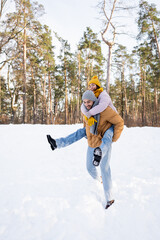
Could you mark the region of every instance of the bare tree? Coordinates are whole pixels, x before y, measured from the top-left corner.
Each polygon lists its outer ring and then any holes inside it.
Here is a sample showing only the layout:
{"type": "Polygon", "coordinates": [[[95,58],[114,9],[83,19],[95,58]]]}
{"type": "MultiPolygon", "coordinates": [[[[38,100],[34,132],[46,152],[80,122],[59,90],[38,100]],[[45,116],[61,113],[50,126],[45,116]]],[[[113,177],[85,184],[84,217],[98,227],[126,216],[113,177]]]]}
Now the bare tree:
{"type": "Polygon", "coordinates": [[[1,19],[3,9],[5,4],[6,4],[7,0],[1,0],[0,11],[0,17],[1,19]]]}
{"type": "Polygon", "coordinates": [[[106,88],[108,93],[109,93],[110,77],[111,68],[112,54],[112,48],[115,43],[115,39],[116,33],[115,27],[112,23],[111,21],[113,16],[114,10],[115,12],[115,7],[117,0],[114,0],[113,4],[111,9],[110,16],[107,15],[106,8],[106,0],[103,0],[102,9],[103,13],[105,17],[106,22],[104,30],[101,33],[102,39],[104,42],[104,43],[108,45],[108,54],[107,71],[107,79],[106,88]],[[112,40],[107,40],[105,36],[111,26],[112,30],[112,40]]]}
{"type": "Polygon", "coordinates": [[[78,82],[77,97],[77,117],[76,121],[79,122],[80,118],[80,80],[81,82],[80,77],[81,69],[80,56],[81,52],[79,50],[78,57],[78,82]]]}
{"type": "Polygon", "coordinates": [[[108,94],[109,92],[110,84],[111,72],[112,54],[113,46],[115,45],[117,37],[118,36],[123,34],[133,38],[137,37],[130,31],[130,27],[128,27],[126,22],[126,18],[128,18],[132,15],[131,11],[136,8],[136,3],[132,3],[131,1],[126,2],[125,0],[102,0],[99,5],[101,10],[102,11],[100,11],[103,16],[104,20],[104,26],[102,31],[101,34],[103,42],[108,46],[108,50],[107,69],[107,74],[106,87],[108,94]]]}

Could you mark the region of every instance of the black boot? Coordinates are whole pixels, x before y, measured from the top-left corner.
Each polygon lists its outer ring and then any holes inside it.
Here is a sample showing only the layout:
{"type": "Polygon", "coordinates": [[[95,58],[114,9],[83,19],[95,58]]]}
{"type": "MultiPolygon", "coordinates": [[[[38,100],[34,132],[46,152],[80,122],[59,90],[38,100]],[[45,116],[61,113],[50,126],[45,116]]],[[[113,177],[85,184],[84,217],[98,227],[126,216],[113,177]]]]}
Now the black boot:
{"type": "Polygon", "coordinates": [[[113,204],[115,200],[110,200],[112,201],[108,201],[106,206],[105,209],[107,209],[113,204]]]}
{"type": "Polygon", "coordinates": [[[55,150],[57,148],[56,141],[53,139],[52,138],[50,135],[47,135],[47,139],[50,144],[52,150],[55,150]]]}
{"type": "Polygon", "coordinates": [[[94,149],[94,155],[93,164],[94,166],[98,166],[101,160],[102,156],[102,152],[100,148],[98,147],[94,149]]]}

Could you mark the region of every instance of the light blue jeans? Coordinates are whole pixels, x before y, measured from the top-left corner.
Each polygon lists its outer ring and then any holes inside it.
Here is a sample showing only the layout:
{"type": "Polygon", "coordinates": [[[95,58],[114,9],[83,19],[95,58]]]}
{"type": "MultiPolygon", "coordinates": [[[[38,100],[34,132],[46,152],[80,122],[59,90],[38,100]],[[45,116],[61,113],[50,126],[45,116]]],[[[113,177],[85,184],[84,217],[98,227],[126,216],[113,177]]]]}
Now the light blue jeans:
{"type": "Polygon", "coordinates": [[[84,128],[80,128],[82,129],[79,129],[75,132],[71,134],[64,138],[55,139],[57,147],[58,148],[62,148],[68,146],[77,141],[81,139],[86,136],[86,129],[84,128]]]}
{"type": "MultiPolygon", "coordinates": [[[[106,131],[102,139],[102,143],[101,143],[100,147],[102,151],[102,158],[100,164],[101,173],[103,184],[104,191],[106,202],[110,200],[111,200],[111,179],[110,160],[111,152],[112,140],[114,128],[113,126],[106,131]]],[[[79,129],[75,132],[71,134],[64,138],[54,139],[56,140],[57,148],[62,148],[67,146],[83,138],[84,137],[86,137],[86,129],[84,128],[80,128],[82,129],[79,129]]],[[[94,166],[92,162],[93,162],[93,154],[94,148],[88,147],[87,154],[87,161],[86,166],[87,164],[87,169],[90,175],[95,179],[99,181],[100,181],[100,176],[98,176],[97,167],[94,166]]]]}
{"type": "MultiPolygon", "coordinates": [[[[103,184],[103,186],[106,202],[111,200],[111,191],[112,183],[111,178],[110,161],[112,144],[112,140],[114,128],[113,126],[106,131],[102,139],[102,143],[101,143],[100,147],[102,151],[102,158],[100,163],[100,167],[103,184]]],[[[99,181],[101,180],[99,176],[98,175],[97,167],[94,166],[92,162],[93,160],[93,154],[94,148],[88,147],[87,154],[87,169],[90,175],[95,179],[99,181]]]]}

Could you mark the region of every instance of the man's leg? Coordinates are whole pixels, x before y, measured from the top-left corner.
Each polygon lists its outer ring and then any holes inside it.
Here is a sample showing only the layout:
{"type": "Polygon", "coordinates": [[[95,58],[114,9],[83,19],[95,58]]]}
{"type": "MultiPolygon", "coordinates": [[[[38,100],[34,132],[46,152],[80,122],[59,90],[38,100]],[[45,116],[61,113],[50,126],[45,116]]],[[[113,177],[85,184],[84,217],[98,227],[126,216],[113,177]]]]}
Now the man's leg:
{"type": "Polygon", "coordinates": [[[86,136],[86,129],[84,128],[80,128],[82,129],[79,129],[75,132],[71,134],[64,138],[61,138],[55,139],[57,147],[58,148],[62,148],[67,146],[77,141],[86,136]]]}
{"type": "Polygon", "coordinates": [[[89,174],[95,179],[100,181],[100,177],[98,175],[97,169],[93,164],[93,154],[94,148],[92,148],[88,146],[87,153],[87,159],[86,166],[89,174]]]}
{"type": "Polygon", "coordinates": [[[102,151],[102,159],[100,163],[100,165],[102,177],[104,192],[106,200],[106,202],[110,201],[111,199],[111,190],[112,184],[111,177],[110,162],[111,152],[112,142],[113,132],[114,130],[112,126],[111,128],[106,131],[103,137],[101,146],[100,147],[102,151]]]}

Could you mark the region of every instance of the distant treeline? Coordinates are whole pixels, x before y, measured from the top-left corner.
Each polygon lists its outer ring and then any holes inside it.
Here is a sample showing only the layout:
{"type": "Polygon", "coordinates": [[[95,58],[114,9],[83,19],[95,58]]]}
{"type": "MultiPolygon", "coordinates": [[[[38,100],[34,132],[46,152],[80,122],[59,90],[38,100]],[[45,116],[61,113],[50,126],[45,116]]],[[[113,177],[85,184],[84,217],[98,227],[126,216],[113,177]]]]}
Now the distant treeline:
{"type": "MultiPolygon", "coordinates": [[[[105,90],[106,84],[106,60],[103,55],[101,47],[101,41],[98,37],[98,34],[93,32],[91,28],[87,27],[82,37],[77,45],[77,51],[71,52],[69,42],[61,38],[55,32],[55,36],[60,43],[60,55],[55,57],[55,47],[52,42],[52,36],[51,31],[48,26],[42,24],[37,20],[44,10],[43,6],[37,3],[33,3],[29,0],[14,0],[15,4],[15,11],[3,17],[3,7],[7,1],[1,0],[0,25],[0,124],[6,124],[13,123],[18,124],[22,123],[43,124],[72,124],[82,122],[82,118],[80,110],[81,100],[82,93],[87,89],[88,82],[92,76],[97,75],[105,90]]],[[[160,50],[159,46],[160,34],[160,14],[154,5],[150,5],[145,1],[140,1],[137,23],[139,31],[137,38],[138,43],[130,54],[126,47],[116,43],[113,49],[111,66],[113,82],[110,86],[109,93],[115,106],[120,114],[123,118],[127,126],[160,126],[160,50]]]]}

